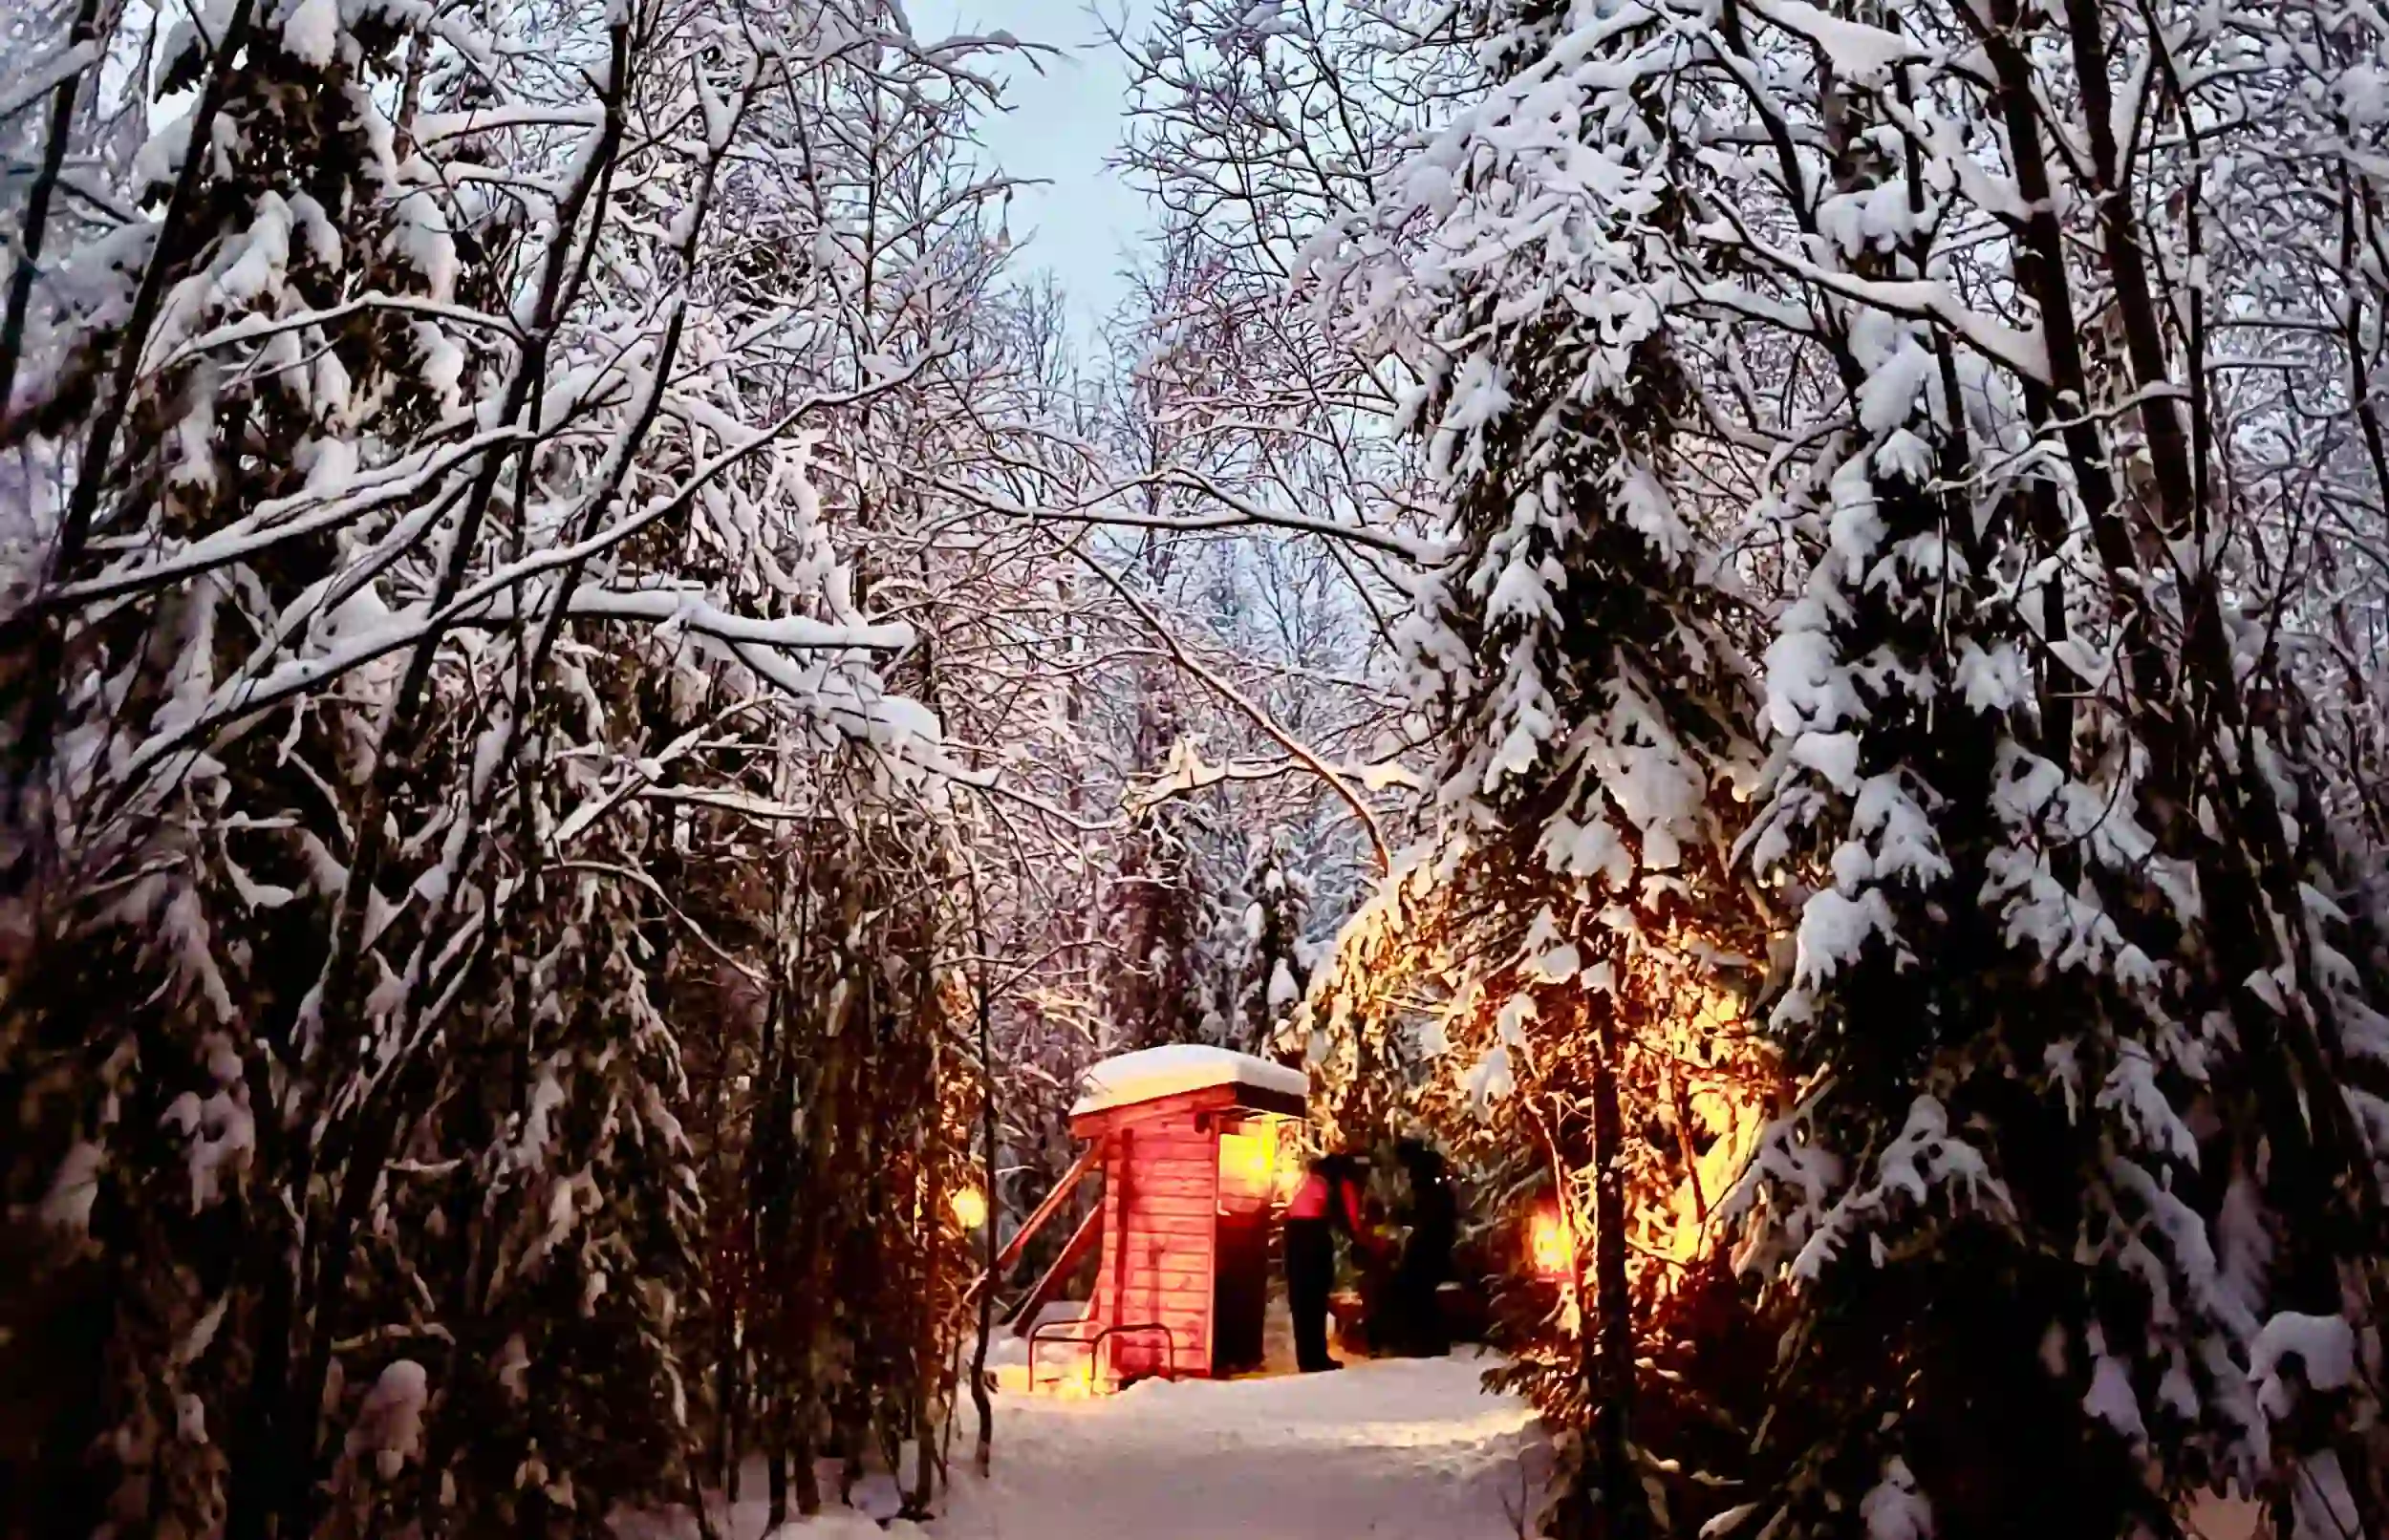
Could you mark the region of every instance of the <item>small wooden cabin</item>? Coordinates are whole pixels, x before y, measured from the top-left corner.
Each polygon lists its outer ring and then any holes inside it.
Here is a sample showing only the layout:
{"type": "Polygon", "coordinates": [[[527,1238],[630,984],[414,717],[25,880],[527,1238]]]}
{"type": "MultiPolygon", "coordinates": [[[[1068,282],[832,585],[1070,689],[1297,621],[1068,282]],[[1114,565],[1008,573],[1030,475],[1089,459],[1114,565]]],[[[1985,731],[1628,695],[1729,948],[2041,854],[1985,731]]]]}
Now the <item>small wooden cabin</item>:
{"type": "Polygon", "coordinates": [[[1065,1335],[1038,1331],[1035,1347],[1058,1370],[1065,1354],[1078,1356],[1091,1383],[1113,1385],[1151,1375],[1208,1378],[1259,1366],[1262,1357],[1270,1231],[1281,1177],[1298,1168],[1284,1135],[1306,1112],[1307,1078],[1302,1072],[1222,1049],[1182,1043],[1123,1056],[1095,1066],[1071,1112],[1071,1132],[1089,1145],[1085,1159],[1021,1233],[1039,1224],[1084,1172],[1100,1171],[1103,1196],[1055,1267],[1023,1302],[1019,1318],[1025,1332],[1051,1288],[1099,1238],[1096,1273],[1087,1312],[1065,1335]]]}

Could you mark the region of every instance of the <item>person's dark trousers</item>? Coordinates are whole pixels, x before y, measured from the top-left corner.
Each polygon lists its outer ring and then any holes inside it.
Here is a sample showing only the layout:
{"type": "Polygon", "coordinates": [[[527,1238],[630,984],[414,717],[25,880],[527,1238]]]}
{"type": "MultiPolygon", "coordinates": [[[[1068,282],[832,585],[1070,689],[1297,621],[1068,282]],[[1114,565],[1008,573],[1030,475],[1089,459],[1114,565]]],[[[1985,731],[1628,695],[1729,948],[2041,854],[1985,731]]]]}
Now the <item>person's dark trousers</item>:
{"type": "Polygon", "coordinates": [[[1389,1291],[1396,1337],[1395,1351],[1406,1357],[1440,1357],[1450,1350],[1438,1294],[1443,1268],[1434,1265],[1434,1259],[1405,1257],[1392,1275],[1389,1291]]]}
{"type": "Polygon", "coordinates": [[[1284,1259],[1299,1368],[1307,1374],[1335,1366],[1327,1348],[1328,1297],[1332,1283],[1334,1264],[1333,1243],[1328,1224],[1323,1219],[1287,1219],[1283,1226],[1284,1259]]]}

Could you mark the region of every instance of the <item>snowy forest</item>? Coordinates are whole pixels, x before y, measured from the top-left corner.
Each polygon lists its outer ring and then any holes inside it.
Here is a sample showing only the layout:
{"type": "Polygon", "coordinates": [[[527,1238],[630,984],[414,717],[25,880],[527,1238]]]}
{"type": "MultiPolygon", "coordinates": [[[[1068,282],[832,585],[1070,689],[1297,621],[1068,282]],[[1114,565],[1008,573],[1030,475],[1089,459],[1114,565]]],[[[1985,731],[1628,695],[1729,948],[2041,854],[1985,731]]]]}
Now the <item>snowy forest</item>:
{"type": "Polygon", "coordinates": [[[1156,1043],[1215,1043],[1308,1071],[1318,1148],[1426,1138],[1450,1155],[1494,1306],[1489,1384],[1541,1413],[1557,1474],[1521,1530],[1581,1540],[2172,1540],[2214,1495],[2252,1505],[2273,1540],[2389,1536],[2389,5],[2334,0],[1164,0],[1101,23],[1129,85],[1113,166],[1151,210],[1120,306],[1091,331],[1013,226],[1014,182],[982,135],[1056,60],[1027,29],[943,37],[891,0],[5,0],[0,60],[0,1535],[133,1537],[607,1536],[624,1514],[675,1513],[714,1540],[707,1495],[764,1484],[773,1527],[839,1508],[868,1467],[926,1522],[1006,1455],[982,1375],[1001,1243],[1072,1166],[1069,1106],[1090,1063],[1156,1043]],[[1543,1205],[1564,1227],[1566,1288],[1540,1288],[1518,1214],[1543,1205]]]}

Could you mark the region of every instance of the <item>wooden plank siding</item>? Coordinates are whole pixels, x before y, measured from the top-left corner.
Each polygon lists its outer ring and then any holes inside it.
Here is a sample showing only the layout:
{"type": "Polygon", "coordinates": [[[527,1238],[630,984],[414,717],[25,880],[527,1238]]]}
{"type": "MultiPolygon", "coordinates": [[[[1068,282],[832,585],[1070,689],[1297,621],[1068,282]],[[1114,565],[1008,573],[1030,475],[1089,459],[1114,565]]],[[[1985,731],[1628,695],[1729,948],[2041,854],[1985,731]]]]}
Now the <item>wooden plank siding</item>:
{"type": "Polygon", "coordinates": [[[1107,1137],[1105,1251],[1094,1315],[1108,1326],[1162,1324],[1173,1334],[1167,1341],[1158,1334],[1112,1337],[1106,1355],[1109,1374],[1122,1379],[1158,1372],[1165,1364],[1177,1376],[1206,1376],[1211,1372],[1217,1160],[1216,1136],[1194,1128],[1191,1113],[1124,1120],[1107,1137]]]}

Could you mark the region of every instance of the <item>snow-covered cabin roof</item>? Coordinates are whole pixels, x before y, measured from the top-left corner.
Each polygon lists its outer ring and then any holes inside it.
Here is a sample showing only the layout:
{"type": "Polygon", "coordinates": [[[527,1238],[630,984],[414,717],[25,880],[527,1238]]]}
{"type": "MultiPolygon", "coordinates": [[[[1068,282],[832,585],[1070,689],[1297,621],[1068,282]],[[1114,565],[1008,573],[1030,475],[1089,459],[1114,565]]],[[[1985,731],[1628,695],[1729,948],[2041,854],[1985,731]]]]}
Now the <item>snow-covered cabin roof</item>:
{"type": "Polygon", "coordinates": [[[1308,1097],[1307,1074],[1246,1054],[1203,1044],[1169,1044],[1116,1057],[1090,1067],[1084,1080],[1083,1094],[1069,1113],[1073,1118],[1184,1093],[1229,1085],[1248,1087],[1301,1099],[1308,1097]]]}

